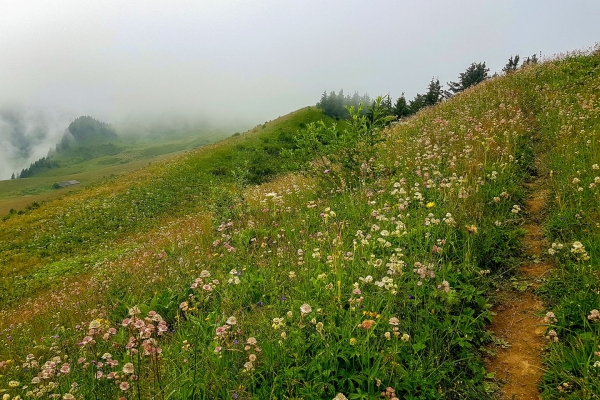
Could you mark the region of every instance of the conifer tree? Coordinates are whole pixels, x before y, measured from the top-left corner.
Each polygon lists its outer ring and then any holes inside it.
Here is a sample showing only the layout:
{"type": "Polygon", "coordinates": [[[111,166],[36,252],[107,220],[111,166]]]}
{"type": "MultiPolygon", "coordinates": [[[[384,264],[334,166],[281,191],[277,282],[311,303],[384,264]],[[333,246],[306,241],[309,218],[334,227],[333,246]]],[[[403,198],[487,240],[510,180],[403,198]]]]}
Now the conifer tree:
{"type": "Polygon", "coordinates": [[[448,82],[449,90],[445,92],[446,97],[449,97],[481,82],[488,79],[489,68],[486,68],[485,62],[481,63],[472,63],[464,72],[460,74],[458,82],[448,82]]]}
{"type": "Polygon", "coordinates": [[[317,103],[317,107],[324,109],[324,108],[327,103],[328,99],[327,93],[328,92],[324,91],[319,102],[317,103]]]}
{"type": "Polygon", "coordinates": [[[409,105],[410,113],[413,114],[417,113],[419,110],[427,105],[425,99],[425,95],[417,93],[417,94],[414,99],[410,101],[409,105]]]}
{"type": "Polygon", "coordinates": [[[428,90],[424,97],[425,106],[431,106],[436,104],[443,99],[443,91],[440,84],[439,79],[432,78],[428,87],[428,90]]]}
{"type": "Polygon", "coordinates": [[[531,64],[532,65],[539,63],[538,62],[537,54],[533,54],[531,57],[527,57],[523,63],[522,66],[529,65],[531,64]]]}
{"type": "Polygon", "coordinates": [[[404,92],[403,92],[401,96],[402,97],[399,97],[395,103],[393,110],[393,114],[397,117],[399,118],[403,118],[410,115],[411,111],[409,106],[406,100],[404,92]]]}
{"type": "Polygon", "coordinates": [[[390,96],[389,94],[387,95],[382,97],[381,104],[382,109],[384,114],[387,116],[387,115],[391,115],[393,114],[393,110],[392,101],[390,96]]]}
{"type": "Polygon", "coordinates": [[[501,70],[507,74],[515,71],[518,67],[519,62],[520,58],[518,54],[513,57],[512,55],[509,59],[509,60],[505,66],[505,67],[501,70]]]}

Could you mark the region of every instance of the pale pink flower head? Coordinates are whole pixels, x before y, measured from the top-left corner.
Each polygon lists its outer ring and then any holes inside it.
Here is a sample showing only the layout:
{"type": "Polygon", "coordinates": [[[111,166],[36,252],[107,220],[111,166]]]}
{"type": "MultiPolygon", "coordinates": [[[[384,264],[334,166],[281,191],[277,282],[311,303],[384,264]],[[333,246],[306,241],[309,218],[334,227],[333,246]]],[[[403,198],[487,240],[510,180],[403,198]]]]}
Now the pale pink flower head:
{"type": "Polygon", "coordinates": [[[231,327],[228,325],[224,325],[216,328],[216,334],[217,336],[221,336],[225,334],[228,330],[231,327]]]}
{"type": "Polygon", "coordinates": [[[129,383],[125,381],[124,381],[120,383],[119,388],[123,391],[127,391],[129,388],[129,383]]]}
{"type": "Polygon", "coordinates": [[[252,337],[251,337],[247,339],[247,343],[250,345],[256,345],[257,343],[257,342],[256,338],[252,337]]]}
{"type": "Polygon", "coordinates": [[[399,325],[400,321],[397,317],[393,317],[389,319],[389,324],[395,326],[399,325]]]}
{"type": "Polygon", "coordinates": [[[154,313],[151,317],[152,317],[152,321],[157,322],[159,322],[164,321],[163,317],[159,314],[158,313],[154,313]]]}
{"type": "Polygon", "coordinates": [[[70,365],[68,363],[64,363],[61,368],[60,371],[60,372],[64,374],[68,374],[70,371],[70,365]]]}
{"type": "Polygon", "coordinates": [[[557,322],[558,321],[554,313],[550,311],[548,312],[547,312],[544,318],[544,322],[549,323],[557,322]]]}
{"type": "Polygon", "coordinates": [[[157,326],[159,336],[160,335],[165,332],[168,331],[168,327],[165,321],[163,320],[162,322],[161,320],[157,326]]]}
{"type": "Polygon", "coordinates": [[[302,315],[306,315],[312,312],[312,308],[309,304],[305,303],[301,306],[300,305],[300,310],[302,315]]]}
{"type": "Polygon", "coordinates": [[[90,343],[94,344],[94,339],[90,336],[85,336],[82,341],[81,343],[82,345],[86,345],[90,343]]]}
{"type": "Polygon", "coordinates": [[[202,270],[199,276],[202,278],[210,277],[210,272],[206,270],[202,270]]]}
{"type": "Polygon", "coordinates": [[[133,374],[134,372],[134,367],[133,363],[129,362],[124,365],[122,370],[124,374],[133,374]]]}
{"type": "Polygon", "coordinates": [[[231,315],[228,319],[227,317],[226,323],[229,325],[235,325],[237,324],[237,320],[236,317],[232,316],[231,315]]]}
{"type": "Polygon", "coordinates": [[[90,322],[89,327],[90,330],[93,329],[95,330],[101,328],[101,324],[100,320],[96,319],[95,319],[90,322]]]}
{"type": "Polygon", "coordinates": [[[135,307],[130,308],[128,312],[129,315],[131,316],[135,316],[141,314],[141,311],[138,306],[133,306],[135,307]]]}

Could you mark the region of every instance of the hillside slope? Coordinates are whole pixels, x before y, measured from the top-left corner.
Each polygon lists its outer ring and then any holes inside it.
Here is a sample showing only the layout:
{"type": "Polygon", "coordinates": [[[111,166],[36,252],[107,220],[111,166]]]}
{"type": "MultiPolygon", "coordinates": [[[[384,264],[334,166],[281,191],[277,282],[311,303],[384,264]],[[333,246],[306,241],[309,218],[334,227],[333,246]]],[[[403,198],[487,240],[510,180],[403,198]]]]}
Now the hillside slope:
{"type": "MultiPolygon", "coordinates": [[[[133,135],[126,132],[118,136],[111,135],[112,130],[98,138],[76,140],[69,134],[72,139],[65,139],[62,150],[52,153],[49,157],[38,160],[30,168],[22,170],[19,179],[5,180],[0,181],[0,217],[13,212],[21,211],[32,204],[54,199],[63,195],[67,192],[96,184],[109,177],[137,170],[153,162],[160,161],[174,156],[185,151],[213,143],[227,136],[222,132],[205,129],[203,130],[188,130],[175,133],[171,132],[162,135],[148,134],[143,135],[137,132],[133,135]],[[55,183],[65,180],[79,180],[81,185],[67,189],[55,189],[55,183]]],[[[102,127],[90,130],[90,136],[102,127]]]]}
{"type": "Polygon", "coordinates": [[[277,154],[291,133],[307,123],[324,117],[320,111],[304,109],[254,129],[248,133],[154,164],[135,172],[114,178],[76,193],[45,204],[22,215],[13,215],[1,222],[0,242],[0,302],[4,308],[32,294],[41,287],[48,287],[57,276],[53,270],[79,272],[85,269],[85,265],[105,257],[99,250],[111,244],[110,252],[115,252],[114,243],[159,226],[165,218],[170,219],[200,210],[209,212],[211,201],[226,202],[232,195],[228,189],[246,181],[259,182],[277,171],[277,154]],[[245,167],[243,175],[238,171],[245,167]]]}
{"type": "Polygon", "coordinates": [[[553,245],[546,255],[559,257],[557,270],[539,290],[556,315],[548,319],[546,373],[540,385],[544,398],[596,398],[600,381],[594,369],[600,337],[598,271],[598,168],[600,56],[574,54],[488,81],[382,131],[358,115],[343,129],[308,124],[318,118],[318,110],[304,110],[312,116],[289,126],[307,128],[295,134],[285,130],[260,136],[261,128],[223,144],[150,167],[126,180],[117,181],[2,222],[2,307],[0,323],[0,385],[11,397],[57,394],[66,398],[249,398],[362,399],[377,398],[434,399],[492,398],[498,382],[486,372],[482,358],[494,352],[488,345],[501,342],[486,330],[494,316],[490,309],[496,287],[507,284],[521,253],[525,182],[546,174],[551,203],[544,226],[553,245]]]}

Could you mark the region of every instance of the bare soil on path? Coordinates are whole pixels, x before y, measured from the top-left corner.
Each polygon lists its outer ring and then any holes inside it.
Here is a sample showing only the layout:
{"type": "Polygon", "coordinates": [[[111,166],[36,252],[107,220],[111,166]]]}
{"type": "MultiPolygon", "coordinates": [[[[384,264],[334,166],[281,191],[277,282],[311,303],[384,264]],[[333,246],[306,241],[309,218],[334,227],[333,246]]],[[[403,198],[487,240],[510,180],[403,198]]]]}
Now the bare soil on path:
{"type": "Polygon", "coordinates": [[[500,346],[493,348],[497,355],[487,361],[487,371],[495,373],[496,380],[501,384],[500,399],[522,400],[539,399],[538,383],[543,373],[541,355],[545,343],[544,334],[546,329],[543,319],[543,303],[532,291],[540,285],[544,275],[552,268],[550,264],[542,260],[542,251],[546,246],[541,229],[542,214],[544,209],[548,192],[542,189],[541,183],[528,184],[531,194],[527,201],[525,210],[526,222],[523,227],[527,232],[523,240],[527,256],[520,266],[512,285],[499,293],[499,303],[491,310],[496,314],[490,328],[498,339],[500,346]]]}

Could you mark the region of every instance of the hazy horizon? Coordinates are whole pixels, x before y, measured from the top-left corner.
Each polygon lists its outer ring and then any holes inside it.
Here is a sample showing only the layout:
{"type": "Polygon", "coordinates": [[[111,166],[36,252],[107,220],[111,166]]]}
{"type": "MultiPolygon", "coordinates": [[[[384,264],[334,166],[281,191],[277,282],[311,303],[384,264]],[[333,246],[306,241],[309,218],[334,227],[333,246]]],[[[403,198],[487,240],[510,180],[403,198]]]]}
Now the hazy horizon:
{"type": "Polygon", "coordinates": [[[424,92],[432,76],[444,83],[455,79],[473,62],[486,62],[492,73],[500,71],[511,55],[551,57],[555,54],[591,47],[600,39],[600,28],[595,20],[600,13],[600,2],[590,0],[570,1],[508,1],[492,3],[469,0],[454,2],[439,0],[420,2],[333,0],[296,2],[236,0],[149,2],[136,0],[124,3],[113,0],[95,3],[68,0],[58,3],[45,0],[27,0],[6,5],[0,17],[0,59],[4,73],[0,77],[0,177],[5,179],[47,153],[73,118],[85,114],[113,124],[136,120],[180,118],[225,129],[241,130],[317,102],[323,90],[367,93],[373,97],[388,93],[395,99],[405,92],[408,99],[424,92]]]}

